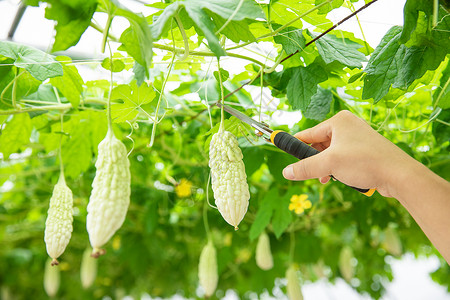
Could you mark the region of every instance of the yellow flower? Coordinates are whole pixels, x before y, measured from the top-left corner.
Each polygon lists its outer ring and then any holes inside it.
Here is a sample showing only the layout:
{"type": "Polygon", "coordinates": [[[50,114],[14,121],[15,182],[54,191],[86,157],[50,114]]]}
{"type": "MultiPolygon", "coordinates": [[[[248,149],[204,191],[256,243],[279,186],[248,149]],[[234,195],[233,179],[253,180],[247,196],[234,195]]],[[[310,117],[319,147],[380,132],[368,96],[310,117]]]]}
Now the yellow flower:
{"type": "Polygon", "coordinates": [[[192,182],[184,178],[180,180],[180,183],[175,187],[175,191],[178,197],[182,198],[191,196],[191,192],[192,182]]]}
{"type": "Polygon", "coordinates": [[[112,247],[115,251],[116,250],[120,249],[121,245],[121,240],[120,236],[115,236],[112,243],[112,247]]]}
{"type": "Polygon", "coordinates": [[[299,214],[303,213],[305,209],[308,209],[312,207],[312,204],[310,200],[308,200],[308,195],[304,194],[300,194],[302,195],[293,195],[290,200],[291,203],[289,205],[289,210],[293,211],[297,214],[299,214]]]}

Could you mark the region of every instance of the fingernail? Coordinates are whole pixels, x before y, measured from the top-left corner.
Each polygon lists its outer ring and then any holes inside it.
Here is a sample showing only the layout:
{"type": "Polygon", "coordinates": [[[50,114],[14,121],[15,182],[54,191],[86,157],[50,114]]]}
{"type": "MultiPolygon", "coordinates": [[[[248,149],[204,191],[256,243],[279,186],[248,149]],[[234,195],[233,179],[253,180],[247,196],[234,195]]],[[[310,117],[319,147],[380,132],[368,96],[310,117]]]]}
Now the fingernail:
{"type": "Polygon", "coordinates": [[[294,179],[295,175],[294,177],[294,173],[293,166],[291,165],[287,166],[283,171],[283,175],[286,179],[290,180],[294,179]]]}

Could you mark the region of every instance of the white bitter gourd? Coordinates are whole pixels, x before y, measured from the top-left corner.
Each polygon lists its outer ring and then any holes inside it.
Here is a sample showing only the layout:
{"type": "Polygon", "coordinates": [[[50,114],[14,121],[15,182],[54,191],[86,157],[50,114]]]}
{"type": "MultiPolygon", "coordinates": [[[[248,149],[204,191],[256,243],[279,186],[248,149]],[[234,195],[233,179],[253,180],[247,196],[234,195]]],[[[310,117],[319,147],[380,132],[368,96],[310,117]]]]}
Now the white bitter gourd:
{"type": "Polygon", "coordinates": [[[296,268],[293,264],[287,269],[286,273],[287,285],[287,290],[288,298],[291,300],[303,300],[303,296],[302,293],[299,279],[297,275],[296,268]]]}
{"type": "Polygon", "coordinates": [[[44,275],[44,288],[46,292],[49,297],[54,297],[56,294],[59,288],[60,282],[60,271],[59,266],[55,265],[53,265],[51,260],[50,259],[46,261],[44,275]]]}
{"type": "Polygon", "coordinates": [[[48,255],[52,258],[52,265],[57,265],[58,263],[57,259],[64,251],[70,240],[73,228],[72,224],[73,220],[73,195],[71,190],[66,184],[62,171],[57,183],[54,187],[48,210],[48,214],[45,225],[44,239],[48,255]]]}
{"type": "Polygon", "coordinates": [[[223,218],[231,225],[238,229],[238,225],[242,220],[247,210],[250,196],[244,164],[242,160],[243,156],[238,144],[236,137],[228,131],[223,131],[213,135],[210,145],[210,156],[209,165],[211,169],[212,185],[216,205],[223,218]]]}
{"type": "Polygon", "coordinates": [[[273,259],[270,246],[270,240],[268,236],[264,231],[259,237],[256,249],[256,262],[257,266],[263,270],[268,270],[272,268],[273,266],[273,259]]]}
{"type": "Polygon", "coordinates": [[[92,256],[97,257],[105,252],[101,248],[113,235],[121,226],[125,219],[130,200],[130,177],[129,162],[125,145],[115,137],[112,129],[109,129],[107,135],[98,145],[98,158],[95,165],[97,170],[92,186],[93,188],[87,208],[87,229],[93,250],[92,256]]]}
{"type": "Polygon", "coordinates": [[[210,297],[215,291],[217,286],[218,280],[217,260],[216,255],[216,251],[212,241],[209,241],[207,245],[203,249],[200,256],[198,273],[200,285],[201,285],[205,292],[205,297],[210,297]]]}
{"type": "Polygon", "coordinates": [[[353,278],[354,274],[354,268],[352,260],[353,260],[353,253],[352,249],[348,246],[344,246],[341,251],[340,253],[339,260],[339,269],[343,278],[348,282],[353,278]]]}
{"type": "Polygon", "coordinates": [[[92,252],[90,248],[87,248],[84,252],[83,254],[80,271],[82,287],[85,289],[89,288],[93,283],[95,280],[97,273],[97,259],[96,259],[91,256],[91,252],[92,252]]]}

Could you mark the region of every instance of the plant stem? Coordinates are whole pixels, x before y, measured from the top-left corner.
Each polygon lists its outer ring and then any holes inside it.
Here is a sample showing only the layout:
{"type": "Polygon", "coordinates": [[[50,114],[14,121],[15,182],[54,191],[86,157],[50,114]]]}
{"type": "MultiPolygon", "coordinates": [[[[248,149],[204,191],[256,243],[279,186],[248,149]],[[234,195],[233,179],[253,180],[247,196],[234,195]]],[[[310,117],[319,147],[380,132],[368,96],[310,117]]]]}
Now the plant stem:
{"type": "MultiPolygon", "coordinates": [[[[233,53],[226,52],[226,56],[238,58],[247,60],[257,64],[265,67],[265,64],[253,58],[246,56],[233,53]]],[[[182,49],[171,47],[155,43],[153,43],[153,47],[159,49],[169,51],[178,54],[184,53],[184,50],[182,49]]],[[[188,54],[195,56],[210,57],[214,57],[217,55],[212,52],[200,51],[192,51],[188,54]]]]}
{"type": "Polygon", "coordinates": [[[6,110],[0,110],[0,115],[10,115],[24,113],[40,111],[51,110],[66,110],[71,108],[73,106],[69,103],[67,104],[55,105],[41,106],[28,109],[24,109],[6,110]]]}
{"type": "MultiPolygon", "coordinates": [[[[94,23],[95,22],[91,22],[90,25],[92,28],[103,34],[104,34],[104,29],[100,26],[99,25],[94,23]]],[[[119,42],[119,38],[116,37],[108,32],[108,37],[109,37],[111,41],[118,42],[119,42]]]]}
{"type": "MultiPolygon", "coordinates": [[[[224,99],[224,92],[222,78],[221,74],[220,61],[221,60],[217,59],[218,70],[218,74],[219,82],[221,93],[221,99],[219,100],[223,105],[224,99]]],[[[221,120],[219,130],[221,133],[224,131],[224,110],[222,105],[221,110],[221,120]]]]}
{"type": "MultiPolygon", "coordinates": [[[[64,169],[62,155],[62,147],[63,131],[64,133],[63,126],[63,119],[64,113],[63,111],[60,115],[60,128],[61,126],[60,132],[61,130],[60,136],[58,153],[60,164],[60,179],[64,180],[64,169]]],[[[58,103],[61,104],[61,99],[60,99],[58,91],[56,87],[53,87],[53,90],[57,99],[58,103]]]]}
{"type": "Polygon", "coordinates": [[[108,11],[108,16],[105,28],[103,30],[102,46],[101,51],[103,54],[105,51],[105,49],[108,35],[111,24],[114,16],[109,12],[108,11]]]}
{"type": "Polygon", "coordinates": [[[166,84],[169,78],[173,65],[175,58],[175,53],[173,53],[172,58],[167,75],[163,83],[160,93],[158,101],[155,112],[154,119],[150,141],[147,147],[152,147],[154,143],[156,133],[156,129],[157,125],[161,120],[158,120],[158,115],[160,107],[166,84]]]}
{"type": "Polygon", "coordinates": [[[181,34],[183,38],[185,49],[183,56],[178,59],[181,61],[182,61],[189,57],[189,44],[187,36],[181,20],[179,17],[178,13],[175,17],[175,19],[180,30],[181,34]]]}
{"type": "Polygon", "coordinates": [[[212,235],[210,229],[207,214],[207,210],[208,204],[206,200],[203,204],[203,217],[204,227],[209,241],[210,240],[212,239],[212,235]]]}
{"type": "Polygon", "coordinates": [[[62,156],[62,143],[63,135],[62,133],[64,132],[63,127],[63,119],[64,113],[62,112],[60,117],[61,121],[61,134],[59,144],[59,151],[60,169],[60,175],[63,179],[64,177],[64,168],[62,156]]]}
{"type": "MultiPolygon", "coordinates": [[[[108,99],[107,104],[107,113],[108,127],[108,131],[112,131],[113,130],[112,126],[111,107],[111,102],[113,86],[113,69],[111,66],[110,74],[110,82],[108,99]]],[[[113,65],[113,60],[112,51],[110,46],[108,43],[109,49],[110,59],[111,65],[112,67],[113,65]]]]}
{"type": "Polygon", "coordinates": [[[439,0],[434,0],[433,3],[433,14],[432,25],[433,29],[437,24],[438,22],[439,6],[439,0]]]}
{"type": "Polygon", "coordinates": [[[15,71],[15,76],[13,81],[12,94],[12,104],[13,108],[16,108],[16,101],[17,81],[18,76],[19,72],[18,68],[16,66],[15,71]]]}

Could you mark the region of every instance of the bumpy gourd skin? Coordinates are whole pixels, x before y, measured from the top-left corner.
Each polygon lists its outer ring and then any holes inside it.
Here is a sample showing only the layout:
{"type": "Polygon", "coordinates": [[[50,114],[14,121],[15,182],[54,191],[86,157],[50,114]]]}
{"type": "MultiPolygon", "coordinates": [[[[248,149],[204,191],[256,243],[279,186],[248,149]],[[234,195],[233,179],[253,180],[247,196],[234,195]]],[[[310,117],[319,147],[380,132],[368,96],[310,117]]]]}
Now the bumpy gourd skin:
{"type": "Polygon", "coordinates": [[[256,249],[256,262],[257,266],[263,270],[268,270],[272,268],[273,266],[273,257],[271,251],[270,244],[270,240],[267,234],[268,233],[263,232],[259,237],[256,249]]]}
{"type": "Polygon", "coordinates": [[[228,131],[223,131],[213,135],[210,145],[210,156],[209,165],[211,169],[212,185],[216,205],[219,211],[225,220],[236,229],[238,225],[242,220],[248,208],[250,195],[243,160],[243,156],[238,144],[236,137],[228,131]]]}
{"type": "Polygon", "coordinates": [[[44,238],[48,255],[53,259],[52,265],[57,265],[58,263],[57,259],[64,251],[70,240],[73,229],[72,223],[73,221],[73,196],[72,192],[65,182],[64,175],[61,173],[58,181],[54,188],[50,202],[47,219],[46,220],[44,238]]]}
{"type": "Polygon", "coordinates": [[[95,165],[97,170],[92,186],[93,188],[87,208],[87,229],[91,245],[93,249],[92,255],[97,257],[105,252],[101,248],[113,235],[121,226],[125,219],[130,200],[130,178],[129,162],[125,145],[115,137],[110,128],[104,140],[99,143],[98,150],[98,158],[95,165]]]}
{"type": "Polygon", "coordinates": [[[217,259],[215,247],[210,240],[207,245],[203,249],[200,256],[199,265],[199,280],[200,284],[205,291],[205,296],[209,297],[213,294],[216,289],[218,281],[217,259]]]}

